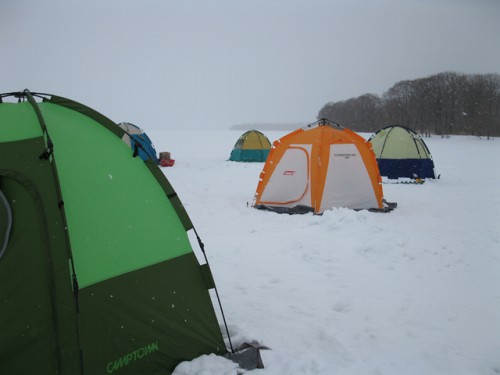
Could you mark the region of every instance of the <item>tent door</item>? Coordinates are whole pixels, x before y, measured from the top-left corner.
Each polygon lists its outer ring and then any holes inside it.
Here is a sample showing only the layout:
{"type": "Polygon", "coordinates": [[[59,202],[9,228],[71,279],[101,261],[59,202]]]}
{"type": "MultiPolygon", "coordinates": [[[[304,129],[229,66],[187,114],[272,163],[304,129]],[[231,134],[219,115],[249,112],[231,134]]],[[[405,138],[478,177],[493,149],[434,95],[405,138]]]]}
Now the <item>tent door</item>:
{"type": "Polygon", "coordinates": [[[377,201],[368,172],[361,155],[355,144],[335,144],[330,146],[330,152],[328,168],[321,206],[321,211],[335,207],[346,207],[354,209],[365,209],[378,207],[377,201]]]}
{"type": "MultiPolygon", "coordinates": [[[[265,188],[260,199],[260,204],[279,205],[290,205],[292,206],[304,201],[304,199],[310,196],[309,188],[310,172],[309,170],[310,162],[309,152],[306,148],[298,146],[290,146],[283,155],[279,161],[274,171],[265,188]]],[[[310,205],[310,198],[309,198],[307,204],[310,205]]]]}
{"type": "Polygon", "coordinates": [[[9,241],[10,233],[12,225],[12,214],[9,202],[2,191],[0,189],[0,258],[1,258],[6,248],[9,241]]]}
{"type": "Polygon", "coordinates": [[[25,180],[22,184],[15,179],[1,176],[1,196],[0,209],[3,220],[9,217],[7,211],[11,211],[11,222],[8,239],[5,237],[7,224],[2,222],[2,236],[0,240],[6,243],[0,262],[0,374],[54,374],[60,372],[54,326],[56,318],[53,313],[53,302],[55,298],[52,294],[50,264],[43,213],[40,204],[35,197],[37,189],[33,186],[28,186],[25,180]]]}

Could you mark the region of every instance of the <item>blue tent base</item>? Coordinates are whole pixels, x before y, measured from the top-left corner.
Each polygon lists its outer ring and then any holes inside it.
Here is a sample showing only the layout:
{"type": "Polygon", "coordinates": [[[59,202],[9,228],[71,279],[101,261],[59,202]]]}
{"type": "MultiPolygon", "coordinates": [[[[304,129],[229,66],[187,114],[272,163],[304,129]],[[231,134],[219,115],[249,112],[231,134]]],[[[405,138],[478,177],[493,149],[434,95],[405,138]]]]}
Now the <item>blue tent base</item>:
{"type": "Polygon", "coordinates": [[[430,178],[435,179],[434,166],[432,159],[377,159],[380,175],[387,177],[390,179],[407,178],[415,179],[417,178],[421,179],[430,178]]]}
{"type": "Polygon", "coordinates": [[[269,153],[269,150],[245,149],[247,150],[237,149],[233,149],[230,156],[229,161],[248,162],[265,162],[269,153]]]}

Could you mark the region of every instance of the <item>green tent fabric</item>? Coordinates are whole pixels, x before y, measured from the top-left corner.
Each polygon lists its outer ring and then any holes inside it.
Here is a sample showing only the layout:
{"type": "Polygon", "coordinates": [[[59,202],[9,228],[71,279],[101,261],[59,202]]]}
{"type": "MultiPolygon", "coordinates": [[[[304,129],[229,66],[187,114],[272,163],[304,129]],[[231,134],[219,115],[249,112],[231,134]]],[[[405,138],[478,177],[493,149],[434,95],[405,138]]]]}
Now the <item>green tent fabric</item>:
{"type": "Polygon", "coordinates": [[[269,153],[271,148],[271,144],[269,140],[262,132],[255,130],[250,130],[241,135],[235,144],[229,159],[230,161],[245,162],[265,162],[269,153]]]}
{"type": "Polygon", "coordinates": [[[0,265],[0,374],[170,374],[179,362],[210,353],[222,354],[227,353],[209,291],[212,286],[207,277],[208,264],[200,265],[189,242],[187,231],[194,228],[173,188],[154,162],[136,157],[121,139],[125,132],[109,119],[84,105],[56,96],[26,92],[2,94],[0,104],[0,193],[0,215],[11,218],[11,224],[0,227],[0,249],[5,242],[0,265]],[[19,98],[18,102],[6,101],[10,97],[19,98]]]}

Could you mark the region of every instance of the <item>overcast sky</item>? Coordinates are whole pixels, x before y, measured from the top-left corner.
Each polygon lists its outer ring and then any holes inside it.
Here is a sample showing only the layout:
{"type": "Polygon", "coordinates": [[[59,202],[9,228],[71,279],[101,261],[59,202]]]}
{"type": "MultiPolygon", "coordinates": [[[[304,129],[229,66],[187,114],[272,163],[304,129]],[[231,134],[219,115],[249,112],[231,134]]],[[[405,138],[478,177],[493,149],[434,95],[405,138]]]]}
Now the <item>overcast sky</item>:
{"type": "Polygon", "coordinates": [[[309,123],[315,121],[319,110],[328,102],[344,100],[367,93],[381,95],[397,81],[419,78],[446,71],[465,73],[500,73],[500,0],[161,0],[0,0],[0,34],[1,68],[0,93],[28,89],[35,92],[44,92],[67,97],[92,107],[117,122],[128,121],[147,129],[200,127],[224,128],[243,123],[309,123]]]}

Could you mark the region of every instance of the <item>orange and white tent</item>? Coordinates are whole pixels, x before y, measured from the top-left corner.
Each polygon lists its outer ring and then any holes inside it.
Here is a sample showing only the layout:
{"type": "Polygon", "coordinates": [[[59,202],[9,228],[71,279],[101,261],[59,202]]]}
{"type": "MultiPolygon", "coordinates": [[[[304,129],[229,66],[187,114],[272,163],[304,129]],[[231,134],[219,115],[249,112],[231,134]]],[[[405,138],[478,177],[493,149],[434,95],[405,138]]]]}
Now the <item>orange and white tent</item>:
{"type": "Polygon", "coordinates": [[[363,138],[351,130],[341,127],[325,119],[321,119],[317,122],[295,131],[275,141],[260,176],[253,205],[256,208],[288,213],[297,213],[312,212],[319,214],[328,209],[340,207],[386,211],[393,208],[394,204],[387,206],[384,200],[380,176],[375,156],[369,143],[363,138]]]}

